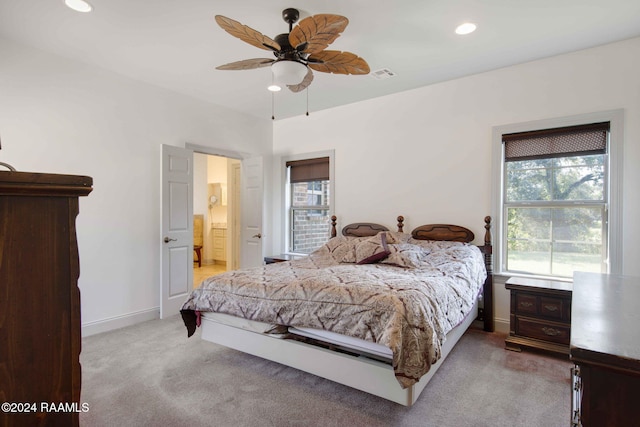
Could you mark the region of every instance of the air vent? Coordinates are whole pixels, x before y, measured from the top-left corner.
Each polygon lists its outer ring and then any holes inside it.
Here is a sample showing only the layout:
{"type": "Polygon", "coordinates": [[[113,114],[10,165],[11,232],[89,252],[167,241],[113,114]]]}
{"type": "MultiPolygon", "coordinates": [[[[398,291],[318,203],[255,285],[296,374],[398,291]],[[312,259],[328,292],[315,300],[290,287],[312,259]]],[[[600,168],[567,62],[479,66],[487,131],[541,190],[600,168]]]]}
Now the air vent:
{"type": "Polygon", "coordinates": [[[374,79],[379,80],[387,79],[396,76],[396,74],[392,71],[386,68],[382,68],[371,72],[370,74],[374,79]]]}

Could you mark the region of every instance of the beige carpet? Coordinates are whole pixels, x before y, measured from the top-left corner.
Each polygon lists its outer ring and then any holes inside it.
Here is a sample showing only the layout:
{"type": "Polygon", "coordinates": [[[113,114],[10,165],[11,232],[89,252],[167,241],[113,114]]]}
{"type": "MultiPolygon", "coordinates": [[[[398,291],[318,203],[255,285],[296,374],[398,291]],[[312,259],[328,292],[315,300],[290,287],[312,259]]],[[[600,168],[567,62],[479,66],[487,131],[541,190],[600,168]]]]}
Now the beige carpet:
{"type": "Polygon", "coordinates": [[[180,318],[176,316],[169,319],[153,321],[83,339],[82,355],[82,401],[89,404],[89,411],[80,415],[81,426],[412,426],[462,427],[467,426],[513,427],[517,426],[550,427],[568,425],[570,406],[569,361],[530,352],[516,353],[503,349],[504,336],[471,330],[464,335],[413,407],[407,408],[306,373],[200,340],[199,332],[189,339],[180,318]]]}

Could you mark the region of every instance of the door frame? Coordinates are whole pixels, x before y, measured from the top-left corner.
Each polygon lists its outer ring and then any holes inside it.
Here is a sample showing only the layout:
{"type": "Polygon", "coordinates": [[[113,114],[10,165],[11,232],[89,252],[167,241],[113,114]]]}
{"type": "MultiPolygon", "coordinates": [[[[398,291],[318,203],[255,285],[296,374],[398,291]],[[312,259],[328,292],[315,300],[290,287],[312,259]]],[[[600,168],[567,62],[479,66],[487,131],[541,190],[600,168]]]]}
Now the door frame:
{"type": "MultiPolygon", "coordinates": [[[[168,146],[181,150],[190,151],[190,163],[193,164],[193,153],[196,152],[201,154],[217,156],[239,160],[242,165],[246,160],[257,156],[247,153],[243,153],[211,147],[207,147],[189,143],[186,143],[184,147],[174,146],[168,146]]],[[[163,262],[164,258],[161,253],[160,266],[160,316],[165,317],[170,314],[164,313],[162,308],[165,303],[164,292],[164,282],[166,273],[164,270],[165,266],[163,262]]],[[[191,267],[191,273],[187,279],[189,288],[193,290],[193,261],[193,240],[191,231],[191,235],[185,247],[190,255],[191,262],[187,264],[191,267]]],[[[190,184],[190,209],[192,218],[193,200],[193,181],[190,184]]],[[[264,207],[261,202],[261,208],[260,217],[265,216],[264,207]]],[[[161,216],[163,216],[163,208],[164,198],[161,196],[161,216]]],[[[263,172],[260,178],[264,183],[265,176],[263,172]]],[[[162,172],[163,168],[161,166],[161,182],[163,179],[162,172]]],[[[240,218],[242,218],[242,212],[239,212],[240,218]]],[[[264,195],[260,194],[261,200],[264,195]]],[[[161,225],[163,220],[161,217],[161,225]]]]}
{"type": "MultiPolygon", "coordinates": [[[[161,189],[160,205],[161,222],[161,234],[165,232],[164,227],[165,216],[164,205],[166,197],[163,196],[162,186],[164,187],[164,146],[178,150],[183,150],[190,153],[189,158],[191,173],[191,182],[189,182],[189,199],[187,211],[188,216],[191,220],[190,237],[182,239],[186,241],[183,245],[183,252],[186,251],[187,263],[187,282],[188,291],[185,298],[193,287],[193,234],[192,230],[193,224],[193,170],[192,172],[194,158],[193,153],[197,153],[222,157],[239,160],[243,165],[246,160],[257,156],[247,153],[243,153],[212,147],[202,146],[190,143],[186,143],[184,147],[162,144],[160,145],[161,156],[161,169],[160,173],[161,189]]],[[[166,271],[164,251],[166,246],[171,239],[165,242],[161,236],[160,269],[160,301],[159,312],[161,318],[166,317],[170,314],[163,311],[169,311],[173,312],[174,302],[169,298],[165,298],[166,288],[168,289],[165,282],[170,275],[166,271]]],[[[265,215],[264,208],[262,201],[264,196],[261,192],[260,214],[261,218],[265,215]]],[[[262,172],[261,181],[263,183],[265,179],[264,172],[262,172]]],[[[239,217],[242,218],[243,212],[238,212],[239,217]]],[[[262,183],[260,188],[265,189],[262,183]]],[[[243,227],[241,222],[238,227],[243,227]]]]}
{"type": "MultiPolygon", "coordinates": [[[[159,313],[161,319],[177,313],[176,307],[181,307],[184,301],[193,288],[193,170],[193,153],[198,153],[236,159],[241,162],[252,156],[231,151],[187,143],[184,147],[165,144],[160,144],[160,156],[161,160],[160,173],[161,188],[160,207],[160,248],[160,300],[159,313]],[[184,286],[185,292],[170,296],[165,295],[172,286],[167,280],[174,280],[167,269],[164,251],[176,243],[172,240],[168,243],[163,240],[166,233],[164,221],[166,220],[164,211],[167,198],[163,191],[165,176],[164,158],[166,149],[184,151],[188,155],[188,159],[191,178],[188,187],[187,229],[189,236],[181,238],[182,251],[186,260],[185,265],[187,277],[184,286]],[[176,298],[183,298],[176,304],[176,298]]],[[[182,279],[174,282],[177,283],[182,282],[182,279]]],[[[179,267],[176,271],[183,269],[179,267]]]]}

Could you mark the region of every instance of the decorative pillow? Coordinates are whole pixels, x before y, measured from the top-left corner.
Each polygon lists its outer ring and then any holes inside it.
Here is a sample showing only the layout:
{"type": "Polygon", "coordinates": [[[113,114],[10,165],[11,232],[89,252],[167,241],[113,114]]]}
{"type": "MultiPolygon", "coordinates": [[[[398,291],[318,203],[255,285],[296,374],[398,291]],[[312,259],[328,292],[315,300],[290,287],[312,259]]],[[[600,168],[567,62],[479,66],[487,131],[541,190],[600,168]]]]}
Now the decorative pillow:
{"type": "Polygon", "coordinates": [[[406,243],[411,238],[411,234],[401,232],[393,231],[388,231],[386,232],[387,236],[387,244],[391,244],[406,243]]]}
{"type": "Polygon", "coordinates": [[[355,241],[354,237],[339,236],[330,239],[325,245],[325,246],[334,259],[339,262],[346,262],[342,260],[348,254],[353,252],[355,241]]]}
{"type": "Polygon", "coordinates": [[[394,244],[388,245],[388,247],[390,254],[384,259],[380,261],[381,263],[393,265],[405,268],[414,268],[420,265],[425,257],[430,253],[430,251],[421,247],[420,246],[406,243],[399,244],[394,244]]]}
{"type": "Polygon", "coordinates": [[[375,263],[387,257],[389,253],[387,242],[387,237],[385,232],[381,232],[376,235],[365,239],[358,239],[354,246],[353,250],[346,253],[341,262],[354,262],[358,264],[368,264],[375,263]]]}

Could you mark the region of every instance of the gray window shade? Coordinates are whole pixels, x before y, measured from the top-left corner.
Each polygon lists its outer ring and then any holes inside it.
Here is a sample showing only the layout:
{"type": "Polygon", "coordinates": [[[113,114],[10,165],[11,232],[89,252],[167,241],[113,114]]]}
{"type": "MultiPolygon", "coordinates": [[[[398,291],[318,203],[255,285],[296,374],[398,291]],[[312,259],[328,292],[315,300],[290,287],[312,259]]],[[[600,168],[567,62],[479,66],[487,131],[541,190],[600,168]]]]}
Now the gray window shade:
{"type": "Polygon", "coordinates": [[[307,159],[303,160],[286,162],[286,166],[290,168],[290,183],[316,181],[329,180],[329,157],[323,157],[321,158],[307,159]]]}
{"type": "Polygon", "coordinates": [[[592,124],[508,134],[504,134],[502,138],[505,145],[505,161],[514,161],[556,157],[560,157],[606,153],[607,141],[607,134],[609,130],[609,122],[592,124]]]}

